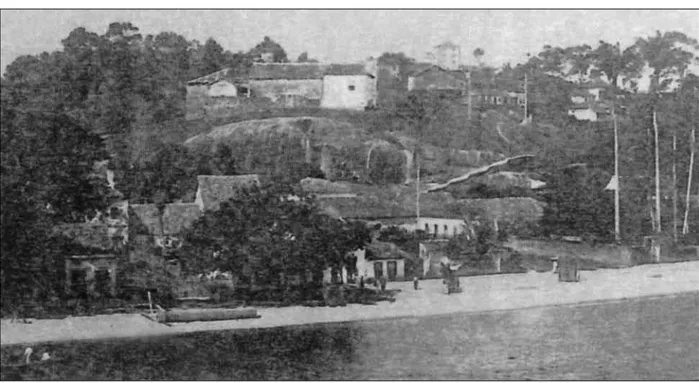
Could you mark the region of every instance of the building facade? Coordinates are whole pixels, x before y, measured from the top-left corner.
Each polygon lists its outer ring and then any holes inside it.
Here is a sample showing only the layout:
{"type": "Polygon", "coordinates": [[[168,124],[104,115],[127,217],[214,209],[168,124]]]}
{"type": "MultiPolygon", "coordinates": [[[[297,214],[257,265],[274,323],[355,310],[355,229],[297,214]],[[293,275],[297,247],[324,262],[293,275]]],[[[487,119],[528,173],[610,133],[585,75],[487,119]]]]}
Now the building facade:
{"type": "Polygon", "coordinates": [[[254,63],[246,75],[237,74],[231,69],[225,69],[187,82],[187,118],[191,120],[209,116],[213,114],[231,109],[236,110],[253,110],[257,108],[292,108],[315,107],[335,109],[362,110],[375,107],[377,103],[377,66],[375,60],[371,59],[366,62],[350,64],[290,63],[270,63],[264,62],[254,63]]]}

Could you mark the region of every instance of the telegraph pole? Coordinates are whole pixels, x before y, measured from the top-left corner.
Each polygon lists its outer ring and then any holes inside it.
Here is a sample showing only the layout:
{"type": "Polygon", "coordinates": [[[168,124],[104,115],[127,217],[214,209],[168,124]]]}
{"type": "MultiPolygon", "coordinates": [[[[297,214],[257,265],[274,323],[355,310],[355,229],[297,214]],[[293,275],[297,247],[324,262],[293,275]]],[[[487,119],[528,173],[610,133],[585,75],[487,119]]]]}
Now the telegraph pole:
{"type": "MultiPolygon", "coordinates": [[[[614,189],[615,213],[615,240],[618,244],[621,240],[620,221],[620,184],[621,186],[619,167],[619,151],[618,128],[615,105],[616,103],[616,84],[612,84],[612,113],[614,132],[614,176],[616,180],[616,186],[614,189]]],[[[618,42],[617,44],[617,48],[620,54],[620,47],[618,42]]]]}
{"type": "Polygon", "coordinates": [[[525,72],[524,81],[524,117],[523,122],[526,122],[528,115],[528,76],[527,72],[525,72]]]}
{"type": "Polygon", "coordinates": [[[656,233],[662,233],[661,224],[660,188],[659,163],[659,138],[657,120],[657,113],[655,109],[653,111],[653,121],[655,144],[655,189],[656,225],[656,233]]]}
{"type": "Polygon", "coordinates": [[[471,86],[472,88],[471,81],[471,72],[469,71],[467,72],[464,68],[464,74],[466,75],[467,81],[467,90],[468,110],[468,120],[471,121],[472,119],[472,105],[471,86]]]}
{"type": "Polygon", "coordinates": [[[691,142],[690,140],[691,146],[689,172],[687,187],[686,200],[686,205],[684,217],[683,228],[682,234],[686,236],[689,232],[689,213],[691,201],[690,200],[691,193],[692,177],[695,157],[696,145],[696,126],[692,128],[691,142]]]}

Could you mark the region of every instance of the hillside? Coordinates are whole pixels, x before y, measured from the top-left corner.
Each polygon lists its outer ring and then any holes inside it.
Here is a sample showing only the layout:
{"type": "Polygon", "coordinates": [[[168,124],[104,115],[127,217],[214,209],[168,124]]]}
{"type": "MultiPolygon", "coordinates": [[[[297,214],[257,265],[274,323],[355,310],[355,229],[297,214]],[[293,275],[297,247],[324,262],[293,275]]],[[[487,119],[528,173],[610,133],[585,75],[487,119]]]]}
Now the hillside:
{"type": "MultiPolygon", "coordinates": [[[[240,171],[246,173],[270,173],[278,167],[291,162],[304,162],[312,164],[321,169],[327,178],[341,180],[358,179],[372,183],[387,184],[393,183],[398,184],[413,181],[416,176],[414,161],[415,140],[402,132],[373,132],[365,127],[352,124],[343,120],[320,117],[301,116],[297,117],[282,117],[236,122],[216,127],[205,133],[195,135],[184,142],[185,147],[197,151],[212,151],[222,144],[230,146],[240,171]]],[[[425,182],[443,182],[477,167],[483,166],[504,158],[504,154],[488,150],[468,150],[440,147],[425,142],[421,147],[421,176],[425,182]]],[[[526,181],[514,180],[515,186],[526,187],[526,181]]],[[[494,181],[494,185],[503,186],[502,178],[498,181],[494,181]]]]}

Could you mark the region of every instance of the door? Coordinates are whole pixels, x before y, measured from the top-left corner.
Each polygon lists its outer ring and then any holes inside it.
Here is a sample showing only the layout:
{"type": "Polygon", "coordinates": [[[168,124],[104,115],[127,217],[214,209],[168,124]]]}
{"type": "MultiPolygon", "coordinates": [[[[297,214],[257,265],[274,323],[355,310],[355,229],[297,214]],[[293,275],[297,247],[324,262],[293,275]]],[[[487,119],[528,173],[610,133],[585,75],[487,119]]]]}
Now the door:
{"type": "Polygon", "coordinates": [[[383,263],[381,262],[375,262],[374,265],[374,277],[378,279],[379,277],[383,276],[383,263]]]}
{"type": "Polygon", "coordinates": [[[397,262],[395,261],[388,261],[387,264],[387,269],[388,279],[391,281],[395,281],[397,276],[397,262]]]}
{"type": "Polygon", "coordinates": [[[95,288],[96,292],[102,296],[111,296],[111,277],[108,269],[100,269],[95,271],[95,288]]]}
{"type": "Polygon", "coordinates": [[[87,275],[86,270],[82,269],[75,269],[70,271],[70,281],[71,293],[80,298],[87,298],[87,283],[86,279],[87,275]]]}

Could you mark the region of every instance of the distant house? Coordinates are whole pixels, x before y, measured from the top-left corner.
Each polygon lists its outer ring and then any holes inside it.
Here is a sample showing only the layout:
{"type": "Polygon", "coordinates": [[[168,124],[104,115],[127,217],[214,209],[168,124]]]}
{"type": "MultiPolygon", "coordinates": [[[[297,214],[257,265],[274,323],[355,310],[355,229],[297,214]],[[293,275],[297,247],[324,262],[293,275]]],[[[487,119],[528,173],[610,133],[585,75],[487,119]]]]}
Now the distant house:
{"type": "Polygon", "coordinates": [[[458,72],[450,71],[437,66],[430,66],[426,68],[418,68],[418,70],[414,71],[408,75],[408,91],[436,91],[462,93],[466,91],[467,87],[467,81],[463,75],[459,75],[458,72]]]}
{"type": "Polygon", "coordinates": [[[196,193],[195,202],[199,207],[202,212],[212,210],[217,210],[221,203],[226,201],[236,196],[239,191],[243,189],[252,187],[256,185],[260,185],[260,180],[257,174],[252,174],[248,175],[224,176],[201,175],[197,177],[198,183],[198,188],[196,193]]]}
{"type": "Polygon", "coordinates": [[[568,115],[575,117],[577,120],[586,121],[598,121],[607,118],[610,114],[610,110],[605,104],[597,102],[585,104],[577,104],[572,106],[568,111],[568,115]]]}
{"type": "Polygon", "coordinates": [[[254,106],[280,108],[316,107],[331,109],[363,110],[367,107],[376,107],[377,89],[376,82],[377,68],[375,60],[370,60],[365,63],[344,64],[296,63],[255,63],[244,76],[237,74],[231,69],[225,69],[187,82],[187,106],[188,118],[193,118],[214,109],[243,108],[254,106]]]}
{"type": "Polygon", "coordinates": [[[592,97],[592,101],[598,102],[604,100],[606,95],[606,91],[612,86],[598,78],[597,78],[582,84],[578,86],[578,89],[586,92],[592,97]]]}
{"type": "MultiPolygon", "coordinates": [[[[383,276],[389,281],[401,281],[406,280],[406,260],[410,258],[410,254],[398,248],[395,244],[377,241],[374,241],[368,244],[366,248],[356,250],[352,255],[356,258],[356,269],[354,274],[344,268],[341,271],[341,277],[343,281],[353,280],[357,281],[359,278],[370,279],[377,279],[383,276]]],[[[331,269],[324,270],[323,281],[327,283],[332,282],[331,269]]]]}
{"type": "Polygon", "coordinates": [[[383,276],[390,281],[401,281],[406,279],[405,270],[405,260],[409,258],[409,254],[399,249],[395,244],[383,242],[375,241],[368,245],[365,249],[358,250],[355,254],[357,258],[357,262],[356,266],[358,275],[367,278],[378,278],[383,276]]]}

